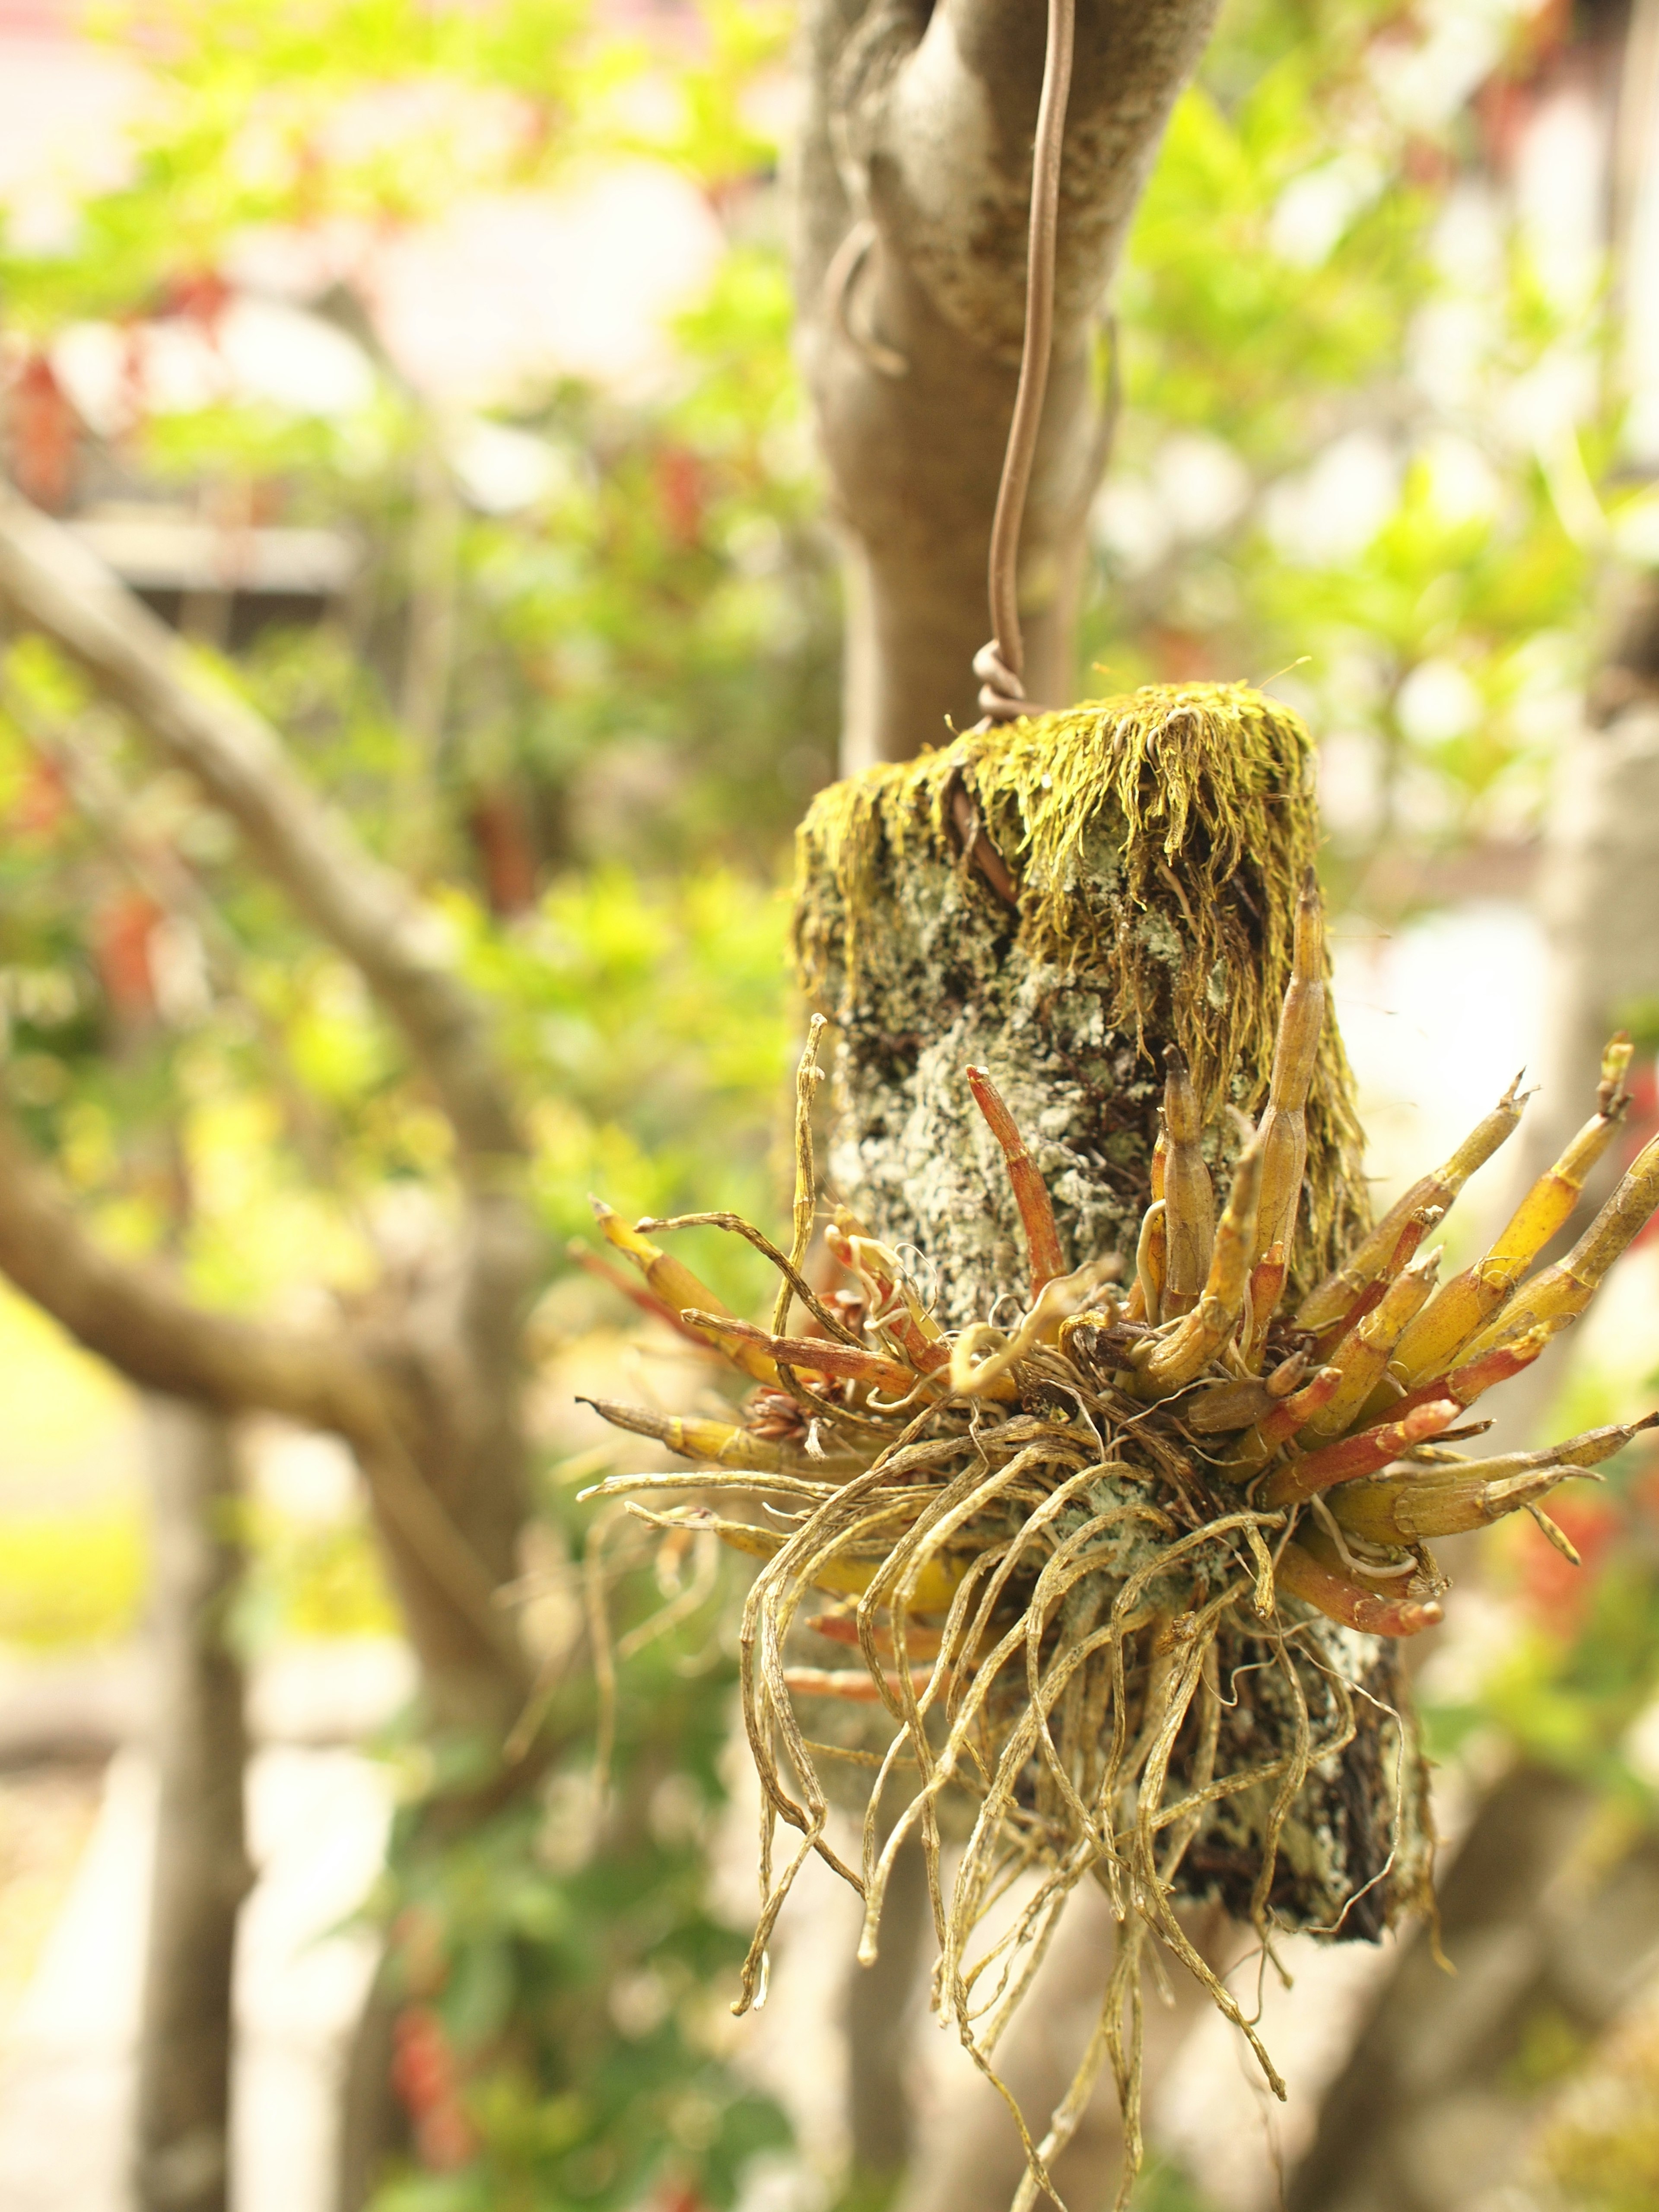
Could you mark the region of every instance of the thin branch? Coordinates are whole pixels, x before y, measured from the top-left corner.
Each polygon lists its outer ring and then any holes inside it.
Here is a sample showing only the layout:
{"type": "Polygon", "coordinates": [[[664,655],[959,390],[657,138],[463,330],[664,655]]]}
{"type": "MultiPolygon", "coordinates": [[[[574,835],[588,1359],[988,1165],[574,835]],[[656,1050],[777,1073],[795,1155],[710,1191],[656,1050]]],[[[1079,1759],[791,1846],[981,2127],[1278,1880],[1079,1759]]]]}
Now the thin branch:
{"type": "Polygon", "coordinates": [[[140,1387],[223,1411],[264,1410],[343,1437],[353,1448],[384,1520],[498,1661],[523,1664],[515,1641],[492,1605],[490,1578],[414,1463],[404,1443],[395,1388],[347,1338],[280,1329],[212,1312],[188,1300],[158,1267],[112,1255],[85,1232],[74,1212],[0,1110],[0,1272],[80,1342],[140,1387]]]}
{"type": "Polygon", "coordinates": [[[409,887],[364,850],[349,825],[314,795],[295,774],[276,732],[245,702],[213,684],[200,663],[68,532],[10,492],[0,489],[0,605],[52,639],[235,820],[254,856],[316,929],[359,969],[376,1000],[401,1030],[435,1091],[456,1137],[463,1171],[475,1187],[498,1182],[502,1168],[525,1152],[505,1077],[495,1060],[483,1008],[447,968],[409,887]]]}
{"type": "Polygon", "coordinates": [[[380,1425],[380,1388],[371,1370],[333,1337],[283,1331],[201,1309],[182,1295],[159,1267],[112,1256],[88,1236],[51,1178],[29,1155],[8,1117],[0,1115],[0,1271],[80,1341],[139,1386],[226,1410],[260,1407],[309,1425],[344,1433],[380,1425]]]}

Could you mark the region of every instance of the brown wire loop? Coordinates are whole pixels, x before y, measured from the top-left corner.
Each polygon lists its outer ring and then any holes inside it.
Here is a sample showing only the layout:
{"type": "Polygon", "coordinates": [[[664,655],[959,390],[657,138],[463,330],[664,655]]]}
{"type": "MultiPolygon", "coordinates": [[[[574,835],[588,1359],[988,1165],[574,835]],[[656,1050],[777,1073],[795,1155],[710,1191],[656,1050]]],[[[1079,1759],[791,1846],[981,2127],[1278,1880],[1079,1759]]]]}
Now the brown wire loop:
{"type": "Polygon", "coordinates": [[[1002,659],[997,641],[994,638],[976,652],[972,664],[974,674],[981,680],[977,699],[985,726],[1012,721],[1025,715],[1044,712],[1044,708],[1026,698],[1020,678],[1002,659]]]}
{"type": "Polygon", "coordinates": [[[1021,363],[991,538],[988,568],[988,593],[994,635],[975,657],[973,672],[981,679],[978,702],[988,726],[1043,710],[1024,696],[1023,642],[1018,600],[1018,562],[1020,535],[1045,396],[1052,343],[1060,169],[1074,47],[1075,0],[1048,0],[1044,70],[1035,134],[1024,325],[1021,363]]]}

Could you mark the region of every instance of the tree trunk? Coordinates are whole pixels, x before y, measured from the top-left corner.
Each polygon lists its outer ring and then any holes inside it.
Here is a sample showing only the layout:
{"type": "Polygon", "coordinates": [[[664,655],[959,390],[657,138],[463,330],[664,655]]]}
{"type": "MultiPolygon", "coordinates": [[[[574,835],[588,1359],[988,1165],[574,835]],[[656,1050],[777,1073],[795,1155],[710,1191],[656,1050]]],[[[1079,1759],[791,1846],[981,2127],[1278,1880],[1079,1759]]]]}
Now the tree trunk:
{"type": "Polygon", "coordinates": [[[898,1855],[885,1898],[880,1950],[870,1967],[853,1970],[847,1981],[844,2015],[848,2071],[849,2179],[842,2201],[858,2212],[877,2212],[890,2203],[902,2178],[913,2150],[914,2116],[906,2079],[914,2053],[915,1998],[924,1938],[932,1929],[923,1851],[914,1842],[898,1855]]]}
{"type": "Polygon", "coordinates": [[[1322,2106],[1317,2135],[1290,2185],[1289,2212],[1455,2212],[1476,2200],[1492,2203],[1523,2163],[1538,2087],[1604,2031],[1642,1985],[1659,1952],[1659,1839],[1646,1835],[1609,1867],[1592,1827],[1595,1801],[1576,1780],[1523,1763],[1486,1797],[1440,1891],[1442,1944],[1456,1978],[1446,1975],[1425,1930],[1415,1936],[1322,2106]]]}
{"type": "MultiPolygon", "coordinates": [[[[971,658],[988,636],[986,575],[990,527],[1013,399],[1023,329],[1032,143],[1044,52],[1045,10],[1035,0],[810,0],[803,13],[807,108],[796,161],[796,267],[801,348],[847,551],[848,596],[843,767],[906,758],[976,715],[971,658]]],[[[1215,0],[1079,0],[1064,163],[1051,370],[1022,544],[1020,597],[1026,623],[1025,690],[1051,705],[1073,697],[1075,618],[1086,514],[1108,436],[1107,377],[1097,357],[1103,296],[1175,94],[1199,58],[1215,0]]]]}
{"type": "Polygon", "coordinates": [[[234,1962],[238,1912],[252,1883],[243,1821],[246,1747],[241,1668],[228,1644],[226,1615],[240,1572],[240,1542],[233,1523],[239,1491],[231,1430],[225,1419],[176,1400],[151,1397],[146,1406],[155,1503],[155,1589],[159,1810],[138,2071],[134,2189],[139,2212],[224,2212],[228,2199],[234,1962]]]}

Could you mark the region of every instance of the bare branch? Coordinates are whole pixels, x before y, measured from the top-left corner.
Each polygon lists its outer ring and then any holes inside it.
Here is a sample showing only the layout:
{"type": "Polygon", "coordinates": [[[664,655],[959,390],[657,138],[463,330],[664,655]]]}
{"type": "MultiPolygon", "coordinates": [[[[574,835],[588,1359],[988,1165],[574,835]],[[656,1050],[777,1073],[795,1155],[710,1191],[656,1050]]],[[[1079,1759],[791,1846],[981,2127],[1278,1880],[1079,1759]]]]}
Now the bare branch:
{"type": "Polygon", "coordinates": [[[0,605],[51,638],[138,721],[175,763],[189,771],[236,822],[253,854],[317,930],[358,967],[379,1003],[400,1029],[439,1097],[456,1137],[464,1170],[473,1183],[491,1182],[490,1167],[521,1158],[524,1149],[505,1079],[495,1063],[482,1006],[443,963],[431,930],[404,884],[364,850],[348,823],[319,801],[293,772],[276,733],[243,701],[210,684],[200,664],[71,534],[11,493],[0,489],[0,605]]]}
{"type": "Polygon", "coordinates": [[[370,1368],[336,1338],[284,1332],[201,1309],[189,1300],[155,1267],[114,1258],[88,1237],[51,1179],[28,1153],[9,1120],[0,1115],[0,1272],[84,1345],[141,1387],[228,1411],[261,1407],[311,1426],[347,1433],[375,1431],[386,1420],[379,1385],[370,1368]]]}
{"type": "Polygon", "coordinates": [[[422,1480],[403,1437],[406,1418],[393,1382],[346,1337],[286,1331],[215,1313],[191,1303],[157,1267],[114,1258],[85,1233],[74,1212],[0,1112],[0,1272],[84,1346],[140,1387],[227,1412],[262,1409],[339,1435],[352,1445],[396,1555],[442,1594],[456,1622],[453,1632],[515,1678],[523,1657],[509,1626],[491,1602],[491,1580],[429,1485],[422,1480]]]}

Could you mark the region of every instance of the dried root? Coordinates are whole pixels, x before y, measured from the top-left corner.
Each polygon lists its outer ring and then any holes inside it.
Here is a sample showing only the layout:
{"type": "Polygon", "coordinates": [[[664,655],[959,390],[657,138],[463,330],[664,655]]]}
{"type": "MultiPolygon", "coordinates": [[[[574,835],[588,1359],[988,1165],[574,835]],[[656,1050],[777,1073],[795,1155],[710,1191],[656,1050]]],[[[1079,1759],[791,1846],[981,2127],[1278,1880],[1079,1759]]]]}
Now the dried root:
{"type": "Polygon", "coordinates": [[[1659,1201],[1659,1139],[1648,1146],[1566,1260],[1522,1281],[1622,1117],[1628,1041],[1610,1045],[1598,1113],[1480,1262],[1437,1292],[1437,1254],[1418,1249],[1473,1170],[1516,1126],[1522,1104],[1513,1088],[1444,1167],[1421,1180],[1288,1318],[1278,1310],[1299,1227],[1306,1106],[1324,1012],[1322,919],[1311,879],[1304,886],[1267,1107],[1259,1132],[1245,1127],[1218,1220],[1187,1063],[1170,1056],[1164,1131],[1132,1284],[1120,1295],[1103,1262],[1062,1273],[1048,1194],[988,1072],[966,1078],[1006,1163],[1029,1249],[1030,1305],[1013,1324],[942,1331],[901,1257],[840,1214],[824,1233],[851,1285],[828,1301],[800,1275],[817,1204],[809,1117],[821,1023],[816,1020],[799,1079],[794,1234],[788,1258],[733,1217],[709,1217],[769,1252],[784,1279],[770,1330],[741,1322],[641,1232],[596,1206],[601,1228],[680,1322],[757,1383],[747,1427],[599,1408],[698,1463],[697,1474],[615,1477],[600,1494],[696,1486],[699,1503],[637,1513],[665,1529],[703,1528],[761,1560],[743,1614],[741,1692],[747,1735],[763,1789],[762,1908],[736,2010],[763,1998],[769,1937],[797,1873],[816,1851],[864,1898],[863,1960],[873,1958],[895,1856],[914,1837],[925,1852],[939,1946],[934,2002],[994,2083],[997,2046],[1080,1882],[1105,1890],[1121,1931],[1098,2022],[1076,2077],[1039,2141],[1015,2111],[1029,2165],[1017,2212],[1054,2192],[1049,2168],[1109,2065],[1127,2128],[1124,2202],[1139,2162],[1141,1973],[1155,1937],[1248,2039],[1271,2087],[1284,2087],[1238,2002],[1193,1948],[1174,1909],[1177,1897],[1221,1896],[1270,1946],[1280,1929],[1314,1923],[1318,1883],[1281,1848],[1317,1782],[1367,1732],[1396,1779],[1360,1817],[1377,1831],[1343,1859],[1340,1905],[1322,1932],[1370,1935],[1418,1899],[1399,1868],[1407,1820],[1408,1722],[1380,1690],[1376,1644],[1437,1624],[1444,1584],[1428,1541],[1525,1509],[1621,1447],[1633,1430],[1603,1429],[1539,1453],[1468,1461],[1441,1442],[1466,1408],[1572,1321],[1659,1201]],[[799,1705],[861,1703],[879,1720],[858,1864],[847,1864],[829,1837],[830,1797],[799,1705]],[[776,1526],[726,1517],[708,1500],[728,1492],[767,1501],[776,1526]],[[856,1665],[799,1664],[796,1635],[848,1653],[856,1665]],[[786,1334],[793,1295],[807,1304],[817,1334],[786,1334]],[[780,1861],[779,1823],[797,1839],[780,1861]]]}

